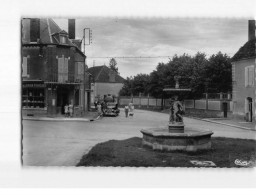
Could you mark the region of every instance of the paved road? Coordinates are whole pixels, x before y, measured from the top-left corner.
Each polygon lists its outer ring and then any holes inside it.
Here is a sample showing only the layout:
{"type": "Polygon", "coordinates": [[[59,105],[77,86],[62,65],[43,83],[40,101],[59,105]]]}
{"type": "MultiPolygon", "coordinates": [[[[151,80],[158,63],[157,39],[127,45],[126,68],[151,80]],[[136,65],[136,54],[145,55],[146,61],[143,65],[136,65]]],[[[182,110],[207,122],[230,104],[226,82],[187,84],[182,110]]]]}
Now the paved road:
{"type": "MultiPolygon", "coordinates": [[[[136,110],[134,118],[125,118],[123,111],[117,118],[104,118],[100,120],[92,122],[64,122],[42,121],[33,121],[23,120],[23,159],[24,165],[49,166],[73,166],[77,164],[83,155],[89,151],[95,144],[113,139],[118,140],[126,139],[132,137],[141,137],[142,135],[139,130],[145,128],[167,126],[168,114],[140,110],[136,110]]],[[[256,139],[256,132],[226,126],[188,118],[184,119],[186,127],[212,130],[214,132],[214,136],[219,136],[248,139],[256,139]]]]}

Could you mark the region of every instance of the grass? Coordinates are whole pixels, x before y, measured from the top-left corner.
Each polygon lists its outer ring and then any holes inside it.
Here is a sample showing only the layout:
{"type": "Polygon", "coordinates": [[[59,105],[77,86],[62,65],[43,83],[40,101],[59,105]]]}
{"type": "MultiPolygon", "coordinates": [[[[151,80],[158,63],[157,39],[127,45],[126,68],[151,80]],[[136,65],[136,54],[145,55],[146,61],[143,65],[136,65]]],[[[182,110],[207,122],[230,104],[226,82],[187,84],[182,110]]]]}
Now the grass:
{"type": "Polygon", "coordinates": [[[246,167],[251,167],[255,166],[255,152],[256,140],[250,140],[226,138],[212,138],[212,149],[208,151],[204,151],[194,153],[182,152],[171,152],[155,151],[148,147],[142,146],[142,139],[137,137],[136,137],[125,140],[118,141],[116,140],[112,140],[102,143],[98,144],[92,148],[90,152],[82,157],[80,161],[77,166],[111,166],[115,167],[119,166],[124,167],[199,167],[201,166],[194,165],[190,162],[191,160],[210,161],[214,162],[216,165],[216,167],[229,167],[227,168],[236,167],[244,167],[234,164],[235,160],[237,159],[245,161],[252,161],[254,164],[246,167]]]}

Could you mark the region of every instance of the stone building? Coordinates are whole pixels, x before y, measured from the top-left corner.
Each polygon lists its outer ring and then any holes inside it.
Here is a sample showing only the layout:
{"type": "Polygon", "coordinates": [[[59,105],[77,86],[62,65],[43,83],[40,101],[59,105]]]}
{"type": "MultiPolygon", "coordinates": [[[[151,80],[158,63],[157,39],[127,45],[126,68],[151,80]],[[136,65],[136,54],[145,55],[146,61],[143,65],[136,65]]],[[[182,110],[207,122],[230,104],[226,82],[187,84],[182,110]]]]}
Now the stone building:
{"type": "Polygon", "coordinates": [[[256,104],[256,64],[256,53],[255,46],[256,42],[255,35],[255,20],[249,20],[248,25],[249,23],[248,34],[248,40],[238,51],[232,58],[232,69],[233,91],[233,114],[237,117],[244,119],[249,122],[255,121],[256,111],[255,112],[256,104]]]}
{"type": "Polygon", "coordinates": [[[105,95],[106,96],[111,95],[117,97],[119,96],[119,93],[123,86],[124,80],[120,75],[105,65],[101,66],[95,66],[88,69],[88,72],[91,73],[93,79],[92,83],[92,87],[91,102],[94,102],[95,98],[99,98],[103,99],[105,95]]]}

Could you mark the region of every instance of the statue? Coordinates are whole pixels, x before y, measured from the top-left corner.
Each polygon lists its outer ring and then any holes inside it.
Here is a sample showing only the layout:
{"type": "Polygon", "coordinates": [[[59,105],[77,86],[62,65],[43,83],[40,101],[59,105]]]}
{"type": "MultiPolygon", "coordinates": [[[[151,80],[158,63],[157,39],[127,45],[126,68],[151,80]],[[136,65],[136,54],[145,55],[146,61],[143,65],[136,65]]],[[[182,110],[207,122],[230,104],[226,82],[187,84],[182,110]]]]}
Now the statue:
{"type": "Polygon", "coordinates": [[[171,100],[170,105],[171,105],[170,110],[169,119],[169,123],[173,123],[171,124],[178,123],[183,123],[183,119],[182,115],[184,114],[183,108],[181,103],[178,99],[178,96],[174,96],[171,100]]]}

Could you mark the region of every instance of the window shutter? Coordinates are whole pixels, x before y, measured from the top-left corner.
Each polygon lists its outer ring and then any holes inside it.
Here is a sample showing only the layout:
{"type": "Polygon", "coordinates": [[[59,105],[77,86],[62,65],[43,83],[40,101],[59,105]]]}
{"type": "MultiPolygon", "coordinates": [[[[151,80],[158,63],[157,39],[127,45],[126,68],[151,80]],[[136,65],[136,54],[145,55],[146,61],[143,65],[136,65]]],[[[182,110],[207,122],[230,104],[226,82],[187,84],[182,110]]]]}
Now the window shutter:
{"type": "Polygon", "coordinates": [[[66,61],[64,61],[64,65],[63,69],[65,70],[63,70],[64,76],[64,81],[68,81],[68,67],[69,63],[68,62],[68,58],[63,59],[66,61]]]}
{"type": "Polygon", "coordinates": [[[27,61],[27,57],[23,57],[22,68],[22,77],[27,77],[28,75],[28,70],[27,61]]]}
{"type": "Polygon", "coordinates": [[[248,70],[248,76],[249,74],[248,78],[249,76],[248,81],[249,79],[248,83],[249,81],[249,86],[254,86],[254,66],[250,66],[248,70]]]}
{"type": "Polygon", "coordinates": [[[245,67],[245,87],[249,86],[248,85],[248,67],[245,67]]]}
{"type": "Polygon", "coordinates": [[[64,79],[63,75],[63,71],[64,61],[64,56],[60,57],[62,58],[58,58],[58,82],[63,82],[63,77],[64,79]]]}

